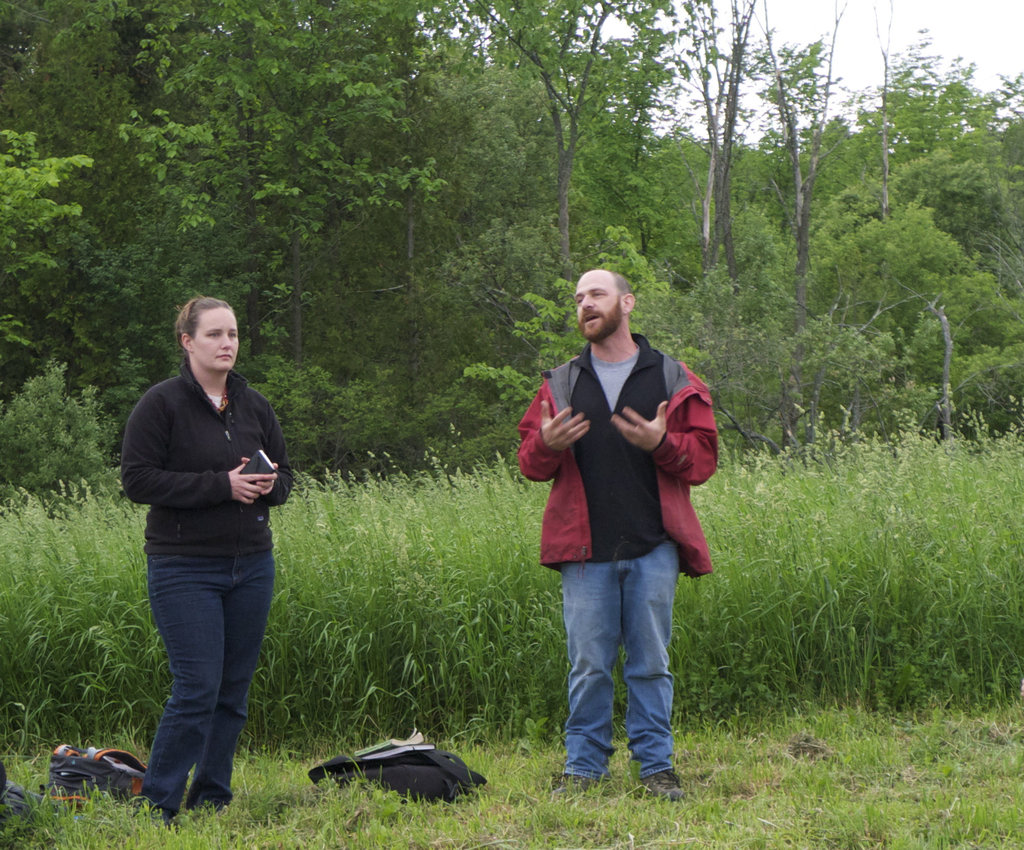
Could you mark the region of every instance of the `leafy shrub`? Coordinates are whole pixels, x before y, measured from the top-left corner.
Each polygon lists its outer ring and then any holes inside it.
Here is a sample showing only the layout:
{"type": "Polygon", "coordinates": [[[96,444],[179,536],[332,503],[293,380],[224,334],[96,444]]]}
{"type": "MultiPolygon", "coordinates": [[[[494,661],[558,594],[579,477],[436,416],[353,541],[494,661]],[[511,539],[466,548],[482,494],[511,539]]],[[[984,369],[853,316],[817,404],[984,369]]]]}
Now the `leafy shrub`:
{"type": "Polygon", "coordinates": [[[65,377],[66,364],[50,362],[42,374],[26,381],[20,391],[0,410],[0,492],[10,494],[17,490],[38,494],[59,489],[62,483],[87,483],[94,486],[111,480],[110,436],[114,430],[103,418],[94,387],[87,387],[78,397],[67,393],[65,377]]]}

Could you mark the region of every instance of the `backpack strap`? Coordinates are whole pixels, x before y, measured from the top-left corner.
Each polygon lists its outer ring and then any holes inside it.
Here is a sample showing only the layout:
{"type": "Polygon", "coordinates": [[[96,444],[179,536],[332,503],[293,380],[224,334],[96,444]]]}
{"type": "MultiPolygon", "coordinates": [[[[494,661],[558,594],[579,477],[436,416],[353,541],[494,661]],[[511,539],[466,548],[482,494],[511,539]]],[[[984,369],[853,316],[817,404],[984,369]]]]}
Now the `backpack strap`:
{"type": "MultiPolygon", "coordinates": [[[[367,765],[372,763],[360,758],[342,754],[320,764],[309,770],[307,774],[314,783],[318,783],[324,778],[329,776],[336,779],[347,776],[350,778],[353,773],[359,774],[363,773],[367,765]]],[[[374,763],[386,763],[387,759],[375,759],[374,763]]]]}
{"type": "Polygon", "coordinates": [[[114,748],[104,748],[96,751],[92,757],[96,761],[103,759],[111,759],[141,773],[145,773],[147,769],[147,765],[131,752],[114,748]]]}
{"type": "Polygon", "coordinates": [[[457,780],[461,785],[472,786],[486,783],[485,777],[469,769],[463,760],[457,756],[449,752],[437,750],[418,751],[418,755],[425,757],[446,773],[457,780]]]}

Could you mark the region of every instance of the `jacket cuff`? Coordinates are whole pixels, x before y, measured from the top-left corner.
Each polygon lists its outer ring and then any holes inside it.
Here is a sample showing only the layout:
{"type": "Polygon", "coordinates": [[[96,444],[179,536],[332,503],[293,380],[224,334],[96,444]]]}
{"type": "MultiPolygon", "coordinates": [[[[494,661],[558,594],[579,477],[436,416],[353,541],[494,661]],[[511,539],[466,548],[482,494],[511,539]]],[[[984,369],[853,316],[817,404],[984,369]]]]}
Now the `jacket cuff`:
{"type": "Polygon", "coordinates": [[[668,466],[673,464],[680,465],[679,459],[682,453],[679,449],[677,442],[669,439],[669,433],[667,429],[660,443],[651,453],[652,458],[658,465],[668,466]]]}

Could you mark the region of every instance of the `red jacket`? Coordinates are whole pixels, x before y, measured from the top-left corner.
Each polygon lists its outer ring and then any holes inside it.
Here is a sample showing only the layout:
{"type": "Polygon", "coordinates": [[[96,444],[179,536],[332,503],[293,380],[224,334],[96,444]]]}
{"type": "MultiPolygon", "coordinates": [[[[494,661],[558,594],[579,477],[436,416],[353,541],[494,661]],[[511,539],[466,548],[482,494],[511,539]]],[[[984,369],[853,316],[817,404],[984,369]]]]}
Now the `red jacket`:
{"type": "MultiPolygon", "coordinates": [[[[709,390],[685,365],[662,355],[670,399],[667,414],[667,433],[662,443],[652,454],[656,467],[664,529],[680,548],[680,570],[692,577],[712,572],[712,567],[706,539],[690,500],[690,487],[704,482],[715,472],[718,454],[717,433],[709,390]]],[[[545,380],[519,425],[521,441],[518,453],[520,470],[526,478],[537,481],[553,480],[543,519],[541,538],[541,563],[554,569],[567,562],[584,562],[591,556],[591,536],[587,505],[582,479],[571,448],[558,452],[547,447],[540,435],[541,401],[548,401],[552,416],[568,403],[580,368],[574,360],[553,371],[544,373],[545,380]]]]}

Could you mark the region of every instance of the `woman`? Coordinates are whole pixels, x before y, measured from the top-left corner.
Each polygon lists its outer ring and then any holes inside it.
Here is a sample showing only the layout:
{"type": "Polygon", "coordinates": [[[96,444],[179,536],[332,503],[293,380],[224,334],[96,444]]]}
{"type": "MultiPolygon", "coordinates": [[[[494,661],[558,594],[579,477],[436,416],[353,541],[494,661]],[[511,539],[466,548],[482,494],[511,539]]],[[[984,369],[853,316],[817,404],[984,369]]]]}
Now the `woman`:
{"type": "Polygon", "coordinates": [[[222,807],[230,803],[233,754],[247,715],[247,693],[255,670],[271,601],[275,573],[268,507],[285,503],[293,482],[281,429],[269,402],[233,370],[238,350],[237,320],[229,303],[203,296],[189,301],[181,310],[175,327],[184,356],[180,374],[147,390],[128,419],[123,443],[121,469],[123,488],[130,500],[150,505],[145,531],[149,596],[154,619],[164,643],[174,681],[152,748],[141,795],[169,821],[181,806],[189,771],[195,769],[184,808],[222,807]],[[271,474],[242,474],[245,462],[263,448],[277,469],[271,474]]]}

